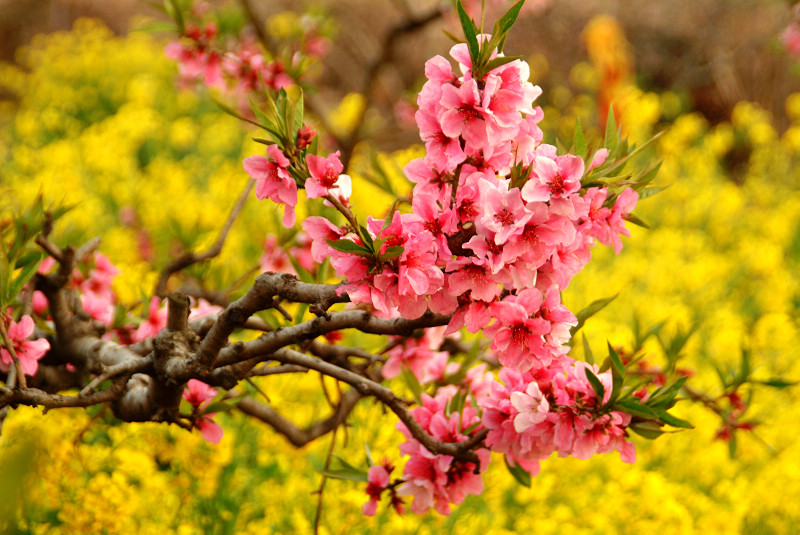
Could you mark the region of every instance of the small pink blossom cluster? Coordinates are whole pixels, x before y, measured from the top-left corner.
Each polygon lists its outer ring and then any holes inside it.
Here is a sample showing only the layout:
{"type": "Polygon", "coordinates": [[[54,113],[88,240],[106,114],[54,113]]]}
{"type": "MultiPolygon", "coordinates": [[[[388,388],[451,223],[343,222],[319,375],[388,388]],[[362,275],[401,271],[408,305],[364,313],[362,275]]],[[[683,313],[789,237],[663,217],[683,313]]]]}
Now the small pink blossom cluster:
{"type": "Polygon", "coordinates": [[[223,430],[213,419],[216,413],[202,413],[217,393],[215,389],[200,381],[195,379],[190,379],[187,384],[182,397],[194,407],[194,419],[193,423],[194,427],[200,430],[202,437],[207,441],[215,444],[219,443],[223,435],[223,430]]]}
{"type": "Polygon", "coordinates": [[[384,460],[381,464],[371,466],[366,477],[368,482],[366,491],[369,497],[369,501],[364,504],[362,508],[362,513],[367,516],[373,516],[377,510],[377,507],[383,493],[388,490],[390,504],[398,514],[404,514],[404,502],[397,493],[396,486],[391,483],[390,477],[394,467],[388,460],[384,460]]]}
{"type": "MultiPolygon", "coordinates": [[[[94,265],[87,276],[76,268],[71,274],[70,285],[73,289],[77,290],[80,296],[81,308],[95,320],[109,326],[113,323],[116,299],[112,287],[113,279],[119,272],[115,265],[104,255],[96,252],[93,257],[94,265]]],[[[36,314],[43,315],[48,306],[48,300],[41,291],[35,291],[33,297],[33,309],[36,314]]],[[[45,276],[55,265],[55,260],[51,257],[46,257],[39,266],[38,273],[45,276]]]]}
{"type": "Polygon", "coordinates": [[[489,431],[485,443],[493,451],[505,454],[510,465],[517,464],[534,475],[539,471],[539,461],[556,452],[563,457],[570,455],[584,460],[597,453],[619,451],[623,461],[633,463],[636,456],[634,444],[626,440],[626,428],[631,419],[630,415],[616,411],[608,412],[598,411],[603,402],[608,401],[612,390],[611,371],[600,373],[597,368],[586,363],[565,358],[556,365],[524,372],[503,368],[499,374],[500,381],[492,383],[491,394],[477,400],[483,412],[482,423],[489,431]],[[606,399],[600,401],[585,375],[587,367],[595,374],[604,386],[606,399]]]}
{"type": "MultiPolygon", "coordinates": [[[[296,223],[295,207],[298,202],[298,183],[291,173],[295,165],[277,144],[267,146],[267,157],[256,155],[244,159],[243,166],[248,175],[256,181],[255,192],[258,199],[269,199],[276,203],[285,205],[283,223],[288,228],[296,223]]],[[[344,174],[339,151],[325,157],[310,154],[306,155],[299,172],[306,175],[301,184],[306,190],[306,198],[310,199],[331,195],[343,203],[348,203],[351,192],[350,176],[344,174]]],[[[304,128],[298,133],[297,143],[307,145],[306,140],[314,137],[314,132],[304,128]]],[[[322,261],[311,255],[317,263],[322,261]]]]}
{"type": "MultiPolygon", "coordinates": [[[[401,452],[410,457],[404,468],[404,483],[397,489],[400,496],[414,496],[411,511],[420,514],[432,508],[442,514],[450,514],[450,504],[460,504],[468,494],[480,494],[483,490],[483,483],[480,474],[488,468],[490,453],[488,449],[482,448],[475,450],[479,464],[463,461],[448,455],[437,455],[430,452],[413,436],[402,422],[398,422],[397,428],[407,439],[400,447],[401,452]]],[[[447,406],[458,390],[455,386],[440,388],[435,398],[422,394],[422,406],[414,408],[411,413],[427,433],[440,442],[455,443],[468,439],[468,434],[464,431],[470,428],[480,430],[480,418],[475,408],[467,404],[461,412],[447,412],[447,406]]]]}
{"type": "Polygon", "coordinates": [[[188,86],[200,82],[207,87],[224,91],[238,97],[240,109],[247,109],[248,96],[254,92],[266,89],[278,90],[291,85],[295,82],[280,59],[268,60],[255,43],[249,40],[244,40],[237,44],[237,48],[229,51],[224,50],[219,42],[217,25],[210,21],[203,28],[193,25],[187,25],[182,40],[172,41],[165,48],[165,54],[170,58],[177,61],[181,85],[188,86]]]}
{"type": "Polygon", "coordinates": [[[397,344],[385,353],[387,359],[382,369],[383,378],[391,379],[399,375],[403,369],[410,370],[420,383],[427,383],[442,378],[448,361],[448,352],[439,350],[444,338],[443,334],[444,328],[432,328],[424,331],[420,337],[406,337],[394,336],[389,340],[397,344]]]}
{"type": "MultiPolygon", "coordinates": [[[[44,338],[29,340],[34,331],[34,322],[31,316],[26,315],[21,318],[19,322],[14,322],[9,314],[5,319],[6,330],[11,344],[16,355],[20,362],[22,370],[25,375],[34,376],[38,370],[38,362],[50,348],[50,343],[44,338]]],[[[0,339],[0,371],[8,373],[13,364],[13,357],[9,349],[4,347],[0,339]]]]}
{"type": "Polygon", "coordinates": [[[317,264],[311,256],[311,240],[305,233],[301,232],[294,237],[295,245],[286,250],[279,245],[277,236],[273,235],[269,235],[266,239],[263,246],[264,251],[259,261],[259,266],[262,272],[282,272],[297,275],[296,271],[292,263],[291,258],[295,260],[300,267],[312,275],[316,273],[317,264]]]}

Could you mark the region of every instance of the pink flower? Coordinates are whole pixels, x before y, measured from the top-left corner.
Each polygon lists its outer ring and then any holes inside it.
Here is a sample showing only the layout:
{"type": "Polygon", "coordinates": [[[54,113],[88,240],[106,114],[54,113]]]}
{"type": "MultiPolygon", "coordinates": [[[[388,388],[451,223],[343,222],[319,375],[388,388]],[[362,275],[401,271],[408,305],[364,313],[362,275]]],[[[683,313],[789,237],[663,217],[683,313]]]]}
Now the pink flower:
{"type": "Polygon", "coordinates": [[[157,335],[160,330],[167,326],[167,309],[166,302],[160,307],[160,299],[154,296],[151,300],[149,307],[149,311],[148,318],[142,322],[132,336],[133,342],[138,342],[157,335]]]}
{"type": "MultiPolygon", "coordinates": [[[[12,346],[19,360],[24,374],[34,376],[38,369],[38,362],[50,348],[49,342],[45,339],[28,340],[34,330],[34,323],[32,318],[27,315],[22,317],[18,323],[7,317],[7,333],[12,346]]],[[[13,358],[8,348],[3,347],[0,351],[0,370],[7,373],[13,364],[13,358]]]]}
{"type": "Polygon", "coordinates": [[[201,298],[191,310],[189,317],[190,321],[207,316],[216,315],[223,311],[222,307],[210,303],[206,300],[201,298]]]}
{"type": "MultiPolygon", "coordinates": [[[[406,436],[406,441],[400,447],[401,452],[410,456],[404,468],[405,483],[398,489],[398,494],[415,497],[410,509],[419,515],[431,508],[442,514],[450,514],[450,503],[460,504],[467,494],[479,494],[484,489],[480,474],[487,468],[490,458],[489,450],[482,448],[475,451],[479,459],[479,464],[458,460],[450,456],[433,454],[423,447],[410,433],[403,423],[398,423],[397,428],[406,436]]],[[[429,434],[439,441],[451,443],[465,440],[464,430],[480,422],[475,408],[470,405],[465,406],[461,414],[455,413],[445,414],[447,404],[456,392],[456,387],[441,388],[435,399],[423,393],[422,399],[423,405],[412,410],[412,415],[429,434]]]]}
{"type": "MultiPolygon", "coordinates": [[[[189,402],[195,408],[195,412],[199,412],[203,410],[217,394],[217,391],[201,381],[194,379],[190,379],[187,383],[186,387],[183,393],[183,398],[189,402]]],[[[219,443],[224,433],[222,429],[213,419],[216,413],[197,414],[194,421],[194,426],[199,430],[204,440],[215,444],[219,443]]]]}
{"type": "Polygon", "coordinates": [[[348,199],[350,194],[350,176],[342,174],[343,166],[339,158],[339,150],[325,158],[314,155],[307,155],[306,159],[311,177],[306,180],[305,187],[308,199],[326,196],[330,191],[339,190],[336,194],[348,199]]]}
{"type": "Polygon", "coordinates": [[[257,198],[261,200],[269,198],[274,202],[285,205],[283,225],[291,228],[295,222],[295,215],[294,208],[297,203],[297,184],[288,171],[289,161],[277,145],[271,145],[267,147],[268,158],[256,155],[244,159],[243,166],[248,175],[256,181],[255,191],[257,198]]]}
{"type": "Polygon", "coordinates": [[[389,491],[391,505],[393,506],[398,514],[404,513],[403,501],[398,495],[394,487],[390,486],[390,474],[395,468],[388,460],[384,460],[378,465],[371,466],[368,472],[368,482],[366,491],[370,499],[362,506],[362,513],[367,516],[373,516],[377,510],[377,506],[382,494],[385,490],[389,491]]]}
{"type": "Polygon", "coordinates": [[[259,262],[259,266],[262,272],[283,272],[296,275],[295,270],[287,253],[279,245],[277,236],[270,234],[265,241],[263,246],[264,250],[259,262]]]}
{"type": "Polygon", "coordinates": [[[215,422],[212,420],[216,413],[209,413],[200,416],[198,420],[195,424],[200,431],[203,439],[210,443],[217,444],[221,441],[224,433],[223,429],[215,422]]]}
{"type": "Polygon", "coordinates": [[[205,383],[196,379],[190,379],[187,383],[186,388],[183,393],[183,398],[193,405],[193,406],[198,408],[205,404],[215,397],[218,392],[205,383]]]}
{"type": "Polygon", "coordinates": [[[524,393],[520,392],[515,392],[511,393],[510,399],[512,406],[520,412],[514,419],[514,427],[517,432],[521,433],[533,426],[546,420],[549,410],[549,403],[544,397],[536,382],[531,382],[524,393]]]}

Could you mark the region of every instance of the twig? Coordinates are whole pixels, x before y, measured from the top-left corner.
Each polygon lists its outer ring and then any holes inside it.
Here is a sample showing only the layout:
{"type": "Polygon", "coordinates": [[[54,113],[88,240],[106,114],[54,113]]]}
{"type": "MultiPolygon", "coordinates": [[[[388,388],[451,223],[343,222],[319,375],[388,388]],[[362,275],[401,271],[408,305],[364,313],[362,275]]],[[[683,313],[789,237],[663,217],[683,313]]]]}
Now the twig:
{"type": "MultiPolygon", "coordinates": [[[[242,399],[236,405],[237,409],[244,413],[256,418],[269,425],[277,432],[282,435],[294,446],[298,448],[330,432],[343,424],[350,413],[362,396],[353,388],[343,394],[339,403],[331,416],[323,420],[316,422],[302,430],[270,407],[249,398],[242,399]]],[[[237,395],[233,391],[232,396],[237,395]]]]}
{"type": "MultiPolygon", "coordinates": [[[[323,473],[319,489],[317,490],[318,498],[314,522],[314,535],[318,535],[319,531],[319,524],[321,519],[324,491],[327,480],[327,476],[323,473]]],[[[332,458],[336,440],[336,429],[335,427],[331,435],[331,441],[326,458],[324,469],[326,471],[330,470],[330,463],[332,458]]]]}
{"type": "Polygon", "coordinates": [[[265,356],[280,348],[306,340],[310,340],[332,331],[353,328],[369,334],[411,334],[415,329],[446,325],[451,317],[428,312],[419,318],[411,320],[402,318],[390,319],[377,318],[367,311],[351,310],[330,314],[329,318],[320,317],[264,334],[256,340],[239,343],[219,350],[215,366],[220,367],[234,364],[265,356]]]}
{"type": "Polygon", "coordinates": [[[73,407],[85,407],[110,401],[117,398],[122,392],[127,381],[127,376],[116,382],[109,388],[84,397],[50,394],[39,389],[33,388],[18,389],[14,390],[0,386],[0,407],[18,404],[33,406],[41,406],[47,409],[73,407]]]}
{"type": "Polygon", "coordinates": [[[380,52],[365,68],[366,76],[362,86],[361,93],[367,101],[361,109],[357,118],[353,123],[357,125],[351,135],[341,147],[342,154],[341,160],[346,170],[347,169],[355,147],[361,139],[363,133],[362,129],[369,106],[370,97],[375,83],[378,79],[378,74],[381,68],[392,60],[396,41],[404,35],[415,31],[440,18],[444,12],[444,1],[439,6],[422,15],[404,20],[393,27],[383,39],[382,44],[379,48],[380,52]]]}
{"type": "Polygon", "coordinates": [[[9,383],[13,387],[15,382],[22,390],[27,387],[26,379],[19,359],[13,344],[10,339],[6,329],[4,316],[0,316],[0,337],[3,344],[9,352],[12,358],[15,372],[15,377],[9,377],[9,383]]]}
{"type": "Polygon", "coordinates": [[[271,356],[273,360],[290,364],[296,364],[310,368],[335,378],[352,386],[362,395],[375,397],[393,411],[408,429],[413,436],[431,453],[449,455],[468,462],[479,463],[477,455],[470,451],[483,441],[489,430],[484,430],[463,441],[455,443],[447,443],[439,442],[426,432],[409,411],[404,401],[396,396],[390,389],[378,383],[329,363],[308,356],[283,347],[271,356]]]}
{"type": "Polygon", "coordinates": [[[215,242],[209,249],[204,252],[197,254],[192,251],[185,253],[164,268],[158,281],[154,293],[160,296],[164,296],[169,278],[175,273],[192,265],[215,257],[220,254],[227,236],[232,226],[242,209],[253,186],[254,181],[249,178],[245,187],[231,210],[228,217],[215,242]]]}
{"type": "Polygon", "coordinates": [[[295,365],[280,365],[276,366],[264,366],[251,370],[248,377],[253,377],[274,375],[292,373],[307,373],[308,369],[304,367],[295,365]]]}
{"type": "MultiPolygon", "coordinates": [[[[257,278],[248,292],[241,298],[227,307],[219,316],[195,355],[194,363],[206,369],[214,367],[219,355],[223,352],[223,347],[228,344],[228,338],[234,329],[244,324],[255,312],[276,306],[278,298],[297,303],[340,302],[350,301],[347,295],[340,296],[336,292],[338,285],[314,284],[300,282],[296,277],[285,273],[264,273],[257,278]]],[[[272,335],[285,329],[266,334],[265,336],[272,335]]],[[[247,359],[233,359],[234,362],[247,359]]]]}
{"type": "Polygon", "coordinates": [[[78,397],[86,397],[96,390],[103,382],[119,375],[145,372],[153,366],[152,358],[139,358],[127,360],[115,365],[105,368],[101,374],[99,375],[80,391],[78,397]]]}

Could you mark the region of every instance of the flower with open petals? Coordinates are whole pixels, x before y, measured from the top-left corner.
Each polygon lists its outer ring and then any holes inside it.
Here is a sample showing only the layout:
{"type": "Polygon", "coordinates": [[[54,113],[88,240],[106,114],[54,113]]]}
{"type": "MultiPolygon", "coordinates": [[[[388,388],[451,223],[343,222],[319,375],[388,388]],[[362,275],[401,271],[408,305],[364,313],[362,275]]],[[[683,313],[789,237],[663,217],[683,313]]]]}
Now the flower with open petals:
{"type": "MultiPolygon", "coordinates": [[[[49,342],[42,338],[34,340],[28,340],[34,330],[34,323],[31,317],[27,315],[21,318],[19,322],[10,321],[7,329],[8,337],[19,360],[24,374],[31,376],[35,375],[38,369],[38,362],[50,348],[49,342]]],[[[9,349],[4,347],[0,351],[0,370],[7,373],[13,363],[13,358],[9,349]]]]}

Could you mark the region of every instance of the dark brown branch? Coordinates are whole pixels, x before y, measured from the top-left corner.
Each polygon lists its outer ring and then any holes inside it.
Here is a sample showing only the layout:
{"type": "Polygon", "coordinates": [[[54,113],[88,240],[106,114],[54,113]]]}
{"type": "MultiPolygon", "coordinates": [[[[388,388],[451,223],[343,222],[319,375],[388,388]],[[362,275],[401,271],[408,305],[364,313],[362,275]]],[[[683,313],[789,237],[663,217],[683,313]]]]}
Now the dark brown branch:
{"type": "Polygon", "coordinates": [[[408,335],[417,329],[445,325],[449,322],[451,317],[428,312],[419,318],[411,320],[402,318],[390,319],[375,318],[369,311],[352,310],[330,314],[329,318],[319,317],[302,323],[264,334],[256,340],[238,343],[220,350],[216,365],[219,367],[234,364],[267,355],[280,348],[306,340],[310,340],[329,332],[343,329],[354,328],[369,334],[393,334],[408,335]]]}
{"type": "Polygon", "coordinates": [[[254,183],[253,179],[248,179],[246,186],[243,190],[230,212],[228,217],[215,242],[209,249],[201,253],[196,253],[192,251],[185,253],[164,268],[159,278],[154,292],[156,295],[163,296],[166,290],[168,281],[173,274],[186,268],[192,265],[215,257],[220,254],[227,236],[232,226],[242,209],[245,203],[254,183]]]}
{"type": "Polygon", "coordinates": [[[301,429],[270,407],[249,398],[243,399],[237,403],[237,408],[244,413],[254,417],[269,425],[288,440],[296,447],[300,447],[332,431],[343,424],[358,401],[362,396],[354,388],[344,393],[339,403],[331,416],[324,420],[319,421],[305,428],[301,429]]]}
{"type": "Polygon", "coordinates": [[[282,363],[304,366],[335,378],[352,386],[362,395],[375,397],[393,411],[406,426],[410,432],[426,449],[435,454],[450,455],[469,462],[479,463],[478,457],[471,450],[483,441],[489,430],[484,430],[463,441],[456,443],[444,443],[436,440],[426,432],[413,416],[402,399],[398,398],[390,389],[378,383],[329,363],[297,352],[289,349],[284,348],[274,352],[272,359],[282,363]]]}
{"type": "Polygon", "coordinates": [[[267,365],[250,370],[249,377],[254,377],[293,373],[307,373],[308,369],[301,366],[292,365],[265,366],[267,365]]]}
{"type": "Polygon", "coordinates": [[[283,273],[264,273],[258,277],[247,294],[226,308],[219,316],[195,355],[194,364],[207,370],[213,368],[222,349],[228,344],[228,338],[235,328],[243,325],[257,311],[273,307],[277,304],[278,298],[293,302],[316,304],[322,302],[329,303],[346,302],[350,299],[345,295],[340,296],[336,294],[337,285],[311,284],[301,282],[294,276],[283,273]]]}
{"type": "Polygon", "coordinates": [[[15,405],[41,406],[47,409],[74,407],[85,407],[110,401],[119,397],[128,379],[124,378],[115,383],[109,388],[84,397],[76,396],[67,396],[55,394],[51,394],[35,388],[29,388],[12,390],[5,387],[0,387],[0,407],[15,405]]]}

